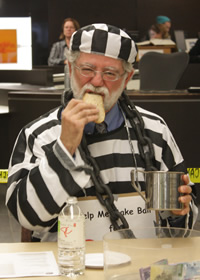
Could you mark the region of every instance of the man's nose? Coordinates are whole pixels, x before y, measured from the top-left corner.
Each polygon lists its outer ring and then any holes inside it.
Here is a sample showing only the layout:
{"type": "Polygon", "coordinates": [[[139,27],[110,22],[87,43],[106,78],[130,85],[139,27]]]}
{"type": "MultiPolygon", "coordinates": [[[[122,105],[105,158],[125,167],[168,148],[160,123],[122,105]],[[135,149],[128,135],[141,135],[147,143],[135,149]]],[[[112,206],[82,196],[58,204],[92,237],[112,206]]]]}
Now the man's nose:
{"type": "Polygon", "coordinates": [[[104,85],[104,79],[103,81],[102,73],[97,71],[96,73],[95,71],[95,76],[92,78],[91,83],[93,86],[99,86],[97,87],[102,86],[104,85]]]}

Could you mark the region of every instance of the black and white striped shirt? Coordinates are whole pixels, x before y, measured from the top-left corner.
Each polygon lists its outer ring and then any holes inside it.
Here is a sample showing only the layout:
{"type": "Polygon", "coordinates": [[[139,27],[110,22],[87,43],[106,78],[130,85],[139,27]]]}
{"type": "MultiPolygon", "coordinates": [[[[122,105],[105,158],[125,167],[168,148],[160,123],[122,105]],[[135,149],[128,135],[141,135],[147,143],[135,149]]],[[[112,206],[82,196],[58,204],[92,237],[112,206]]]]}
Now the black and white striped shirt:
{"type": "MultiPolygon", "coordinates": [[[[95,195],[94,187],[89,175],[77,168],[85,164],[77,148],[74,158],[71,156],[62,143],[59,137],[61,132],[61,123],[59,117],[61,108],[56,108],[45,114],[22,129],[16,141],[10,161],[7,197],[7,205],[12,213],[22,226],[26,228],[34,231],[34,235],[43,240],[51,240],[50,233],[57,231],[57,217],[66,201],[68,196],[86,196],[95,195]]],[[[133,156],[131,151],[124,122],[119,128],[105,134],[99,135],[89,135],[86,137],[90,152],[98,164],[103,182],[109,186],[113,193],[124,193],[135,192],[130,181],[130,173],[134,166],[133,156]]],[[[171,133],[163,119],[157,115],[143,109],[137,107],[144,121],[146,134],[152,141],[155,152],[155,163],[158,170],[170,170],[185,171],[183,159],[178,147],[171,133]]],[[[143,160],[139,154],[136,136],[134,130],[128,122],[131,137],[138,168],[144,171],[145,167],[143,160]]],[[[145,188],[142,176],[139,180],[143,189],[145,188]]]]}

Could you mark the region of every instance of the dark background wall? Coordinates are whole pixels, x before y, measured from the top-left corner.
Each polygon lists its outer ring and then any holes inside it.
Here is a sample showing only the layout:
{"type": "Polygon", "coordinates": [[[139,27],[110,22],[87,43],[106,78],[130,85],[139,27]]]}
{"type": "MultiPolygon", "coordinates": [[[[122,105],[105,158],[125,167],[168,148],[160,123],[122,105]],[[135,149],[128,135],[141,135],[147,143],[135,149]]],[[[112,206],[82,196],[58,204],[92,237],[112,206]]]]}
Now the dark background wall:
{"type": "Polygon", "coordinates": [[[57,41],[61,30],[61,26],[64,18],[69,17],[73,17],[77,19],[81,26],[96,22],[104,22],[118,26],[127,30],[135,30],[139,31],[139,39],[144,37],[150,25],[155,22],[155,17],[158,15],[166,15],[172,19],[172,29],[179,29],[184,30],[187,37],[190,38],[196,38],[198,33],[200,30],[200,15],[199,17],[200,4],[200,0],[113,0],[86,0],[84,1],[78,0],[0,0],[0,17],[17,17],[32,16],[33,47],[33,65],[43,65],[47,64],[48,55],[53,42],[57,41]]]}

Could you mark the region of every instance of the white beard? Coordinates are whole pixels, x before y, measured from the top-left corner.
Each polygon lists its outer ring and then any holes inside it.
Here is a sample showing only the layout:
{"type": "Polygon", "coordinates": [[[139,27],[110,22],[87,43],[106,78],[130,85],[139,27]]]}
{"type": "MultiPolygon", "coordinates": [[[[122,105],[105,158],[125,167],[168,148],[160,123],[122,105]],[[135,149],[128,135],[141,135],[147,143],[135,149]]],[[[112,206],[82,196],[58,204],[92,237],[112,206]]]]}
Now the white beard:
{"type": "Polygon", "coordinates": [[[71,86],[74,96],[74,98],[78,99],[82,99],[84,94],[88,90],[92,91],[94,93],[99,94],[103,94],[104,96],[104,103],[105,111],[107,112],[114,106],[121,95],[123,91],[126,78],[127,78],[127,75],[124,75],[122,82],[119,88],[115,91],[114,91],[110,94],[107,88],[105,87],[95,87],[91,84],[90,83],[86,84],[81,88],[79,87],[72,69],[71,78],[71,86]]]}

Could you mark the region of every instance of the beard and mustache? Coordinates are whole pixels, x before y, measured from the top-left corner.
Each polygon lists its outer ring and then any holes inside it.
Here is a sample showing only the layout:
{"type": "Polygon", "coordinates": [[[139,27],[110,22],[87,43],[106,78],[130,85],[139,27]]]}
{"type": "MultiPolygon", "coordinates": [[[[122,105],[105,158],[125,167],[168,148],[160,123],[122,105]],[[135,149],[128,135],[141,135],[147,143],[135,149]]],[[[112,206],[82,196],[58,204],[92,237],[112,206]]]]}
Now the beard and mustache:
{"type": "Polygon", "coordinates": [[[114,106],[121,95],[124,89],[125,81],[127,77],[127,75],[124,75],[123,79],[122,77],[122,82],[119,88],[116,90],[110,93],[107,87],[96,87],[89,83],[86,84],[82,87],[79,86],[76,80],[73,69],[72,68],[71,79],[71,86],[74,96],[74,98],[78,99],[82,99],[84,94],[88,91],[90,91],[93,93],[97,94],[101,94],[104,98],[103,97],[104,103],[104,107],[106,112],[107,112],[114,106]]]}

